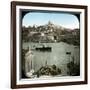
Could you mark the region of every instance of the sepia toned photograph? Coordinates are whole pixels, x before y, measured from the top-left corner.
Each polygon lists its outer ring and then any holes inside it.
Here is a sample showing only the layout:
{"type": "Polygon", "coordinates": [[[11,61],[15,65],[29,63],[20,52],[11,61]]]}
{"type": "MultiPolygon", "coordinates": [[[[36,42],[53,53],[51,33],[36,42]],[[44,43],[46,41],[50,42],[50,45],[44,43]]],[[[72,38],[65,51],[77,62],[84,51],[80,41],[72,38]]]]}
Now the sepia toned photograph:
{"type": "Polygon", "coordinates": [[[19,88],[27,88],[38,87],[57,86],[74,85],[87,84],[87,6],[75,5],[45,3],[25,2],[20,2],[12,1],[11,4],[11,87],[12,89],[19,88]]]}
{"type": "Polygon", "coordinates": [[[22,61],[21,67],[22,71],[21,74],[21,78],[29,78],[27,79],[36,78],[44,78],[69,76],[79,76],[80,74],[80,25],[80,14],[68,13],[61,12],[39,11],[28,11],[26,12],[22,10],[22,17],[23,15],[22,22],[22,27],[21,25],[22,31],[22,52],[21,63],[22,61]],[[23,14],[24,12],[24,16],[23,14]]]}

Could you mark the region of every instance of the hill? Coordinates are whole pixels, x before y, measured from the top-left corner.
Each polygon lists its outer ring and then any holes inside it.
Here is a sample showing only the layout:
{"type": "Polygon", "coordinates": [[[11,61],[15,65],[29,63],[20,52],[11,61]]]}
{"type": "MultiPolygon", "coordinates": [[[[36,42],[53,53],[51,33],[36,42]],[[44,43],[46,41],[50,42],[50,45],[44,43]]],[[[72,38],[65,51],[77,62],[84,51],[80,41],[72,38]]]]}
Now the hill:
{"type": "Polygon", "coordinates": [[[43,43],[53,43],[57,42],[57,43],[61,42],[65,42],[69,44],[78,45],[80,45],[80,30],[78,29],[70,29],[63,27],[59,25],[56,25],[49,21],[47,24],[39,26],[35,25],[27,27],[22,27],[22,38],[23,42],[33,42],[40,43],[38,42],[43,43]]]}

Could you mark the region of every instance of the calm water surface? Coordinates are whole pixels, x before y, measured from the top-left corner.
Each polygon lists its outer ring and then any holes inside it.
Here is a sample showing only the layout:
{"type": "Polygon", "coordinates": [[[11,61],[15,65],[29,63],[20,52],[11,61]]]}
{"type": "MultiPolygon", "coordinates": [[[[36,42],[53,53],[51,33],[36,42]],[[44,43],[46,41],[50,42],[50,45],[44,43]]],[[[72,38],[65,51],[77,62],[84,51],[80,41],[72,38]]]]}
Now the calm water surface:
{"type": "Polygon", "coordinates": [[[74,57],[74,61],[75,63],[79,63],[80,59],[80,50],[79,46],[70,45],[66,43],[62,42],[58,43],[44,43],[42,44],[48,47],[51,47],[52,49],[52,51],[51,52],[45,51],[47,52],[38,51],[34,50],[35,47],[39,47],[42,46],[38,43],[23,43],[23,47],[25,50],[28,46],[29,48],[29,52],[27,53],[28,55],[24,58],[26,58],[25,63],[26,67],[25,67],[27,72],[29,72],[30,69],[33,68],[36,72],[40,67],[45,66],[46,62],[48,65],[52,65],[54,64],[61,69],[62,75],[67,75],[68,68],[67,67],[67,63],[71,61],[72,59],[72,57],[74,57]],[[71,56],[70,54],[66,54],[66,52],[71,52],[71,56]],[[32,63],[32,67],[31,66],[32,63]]]}

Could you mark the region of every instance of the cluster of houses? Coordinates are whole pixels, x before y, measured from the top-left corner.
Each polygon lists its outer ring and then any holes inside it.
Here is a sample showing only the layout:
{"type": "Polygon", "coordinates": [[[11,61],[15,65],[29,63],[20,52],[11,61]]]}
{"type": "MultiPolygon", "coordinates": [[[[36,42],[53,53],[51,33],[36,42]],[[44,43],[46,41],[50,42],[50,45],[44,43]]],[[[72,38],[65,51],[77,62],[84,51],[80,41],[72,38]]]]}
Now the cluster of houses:
{"type": "Polygon", "coordinates": [[[47,25],[39,27],[35,26],[34,27],[38,30],[30,30],[28,37],[30,38],[30,41],[41,42],[56,42],[58,39],[58,35],[56,33],[56,29],[57,27],[49,21],[47,25]],[[33,40],[32,38],[33,36],[33,40]]]}
{"type": "MultiPolygon", "coordinates": [[[[76,36],[77,38],[77,33],[79,37],[80,32],[79,34],[79,29],[75,30],[67,29],[63,27],[58,25],[54,25],[53,23],[49,21],[48,24],[47,24],[40,26],[34,25],[31,27],[27,28],[27,32],[28,30],[27,34],[24,35],[27,35],[23,37],[27,37],[24,39],[28,39],[28,41],[32,42],[36,42],[49,43],[52,42],[50,43],[54,42],[58,42],[62,41],[67,38],[74,38],[76,36]]],[[[22,30],[25,31],[22,33],[26,33],[26,30],[22,30]]]]}

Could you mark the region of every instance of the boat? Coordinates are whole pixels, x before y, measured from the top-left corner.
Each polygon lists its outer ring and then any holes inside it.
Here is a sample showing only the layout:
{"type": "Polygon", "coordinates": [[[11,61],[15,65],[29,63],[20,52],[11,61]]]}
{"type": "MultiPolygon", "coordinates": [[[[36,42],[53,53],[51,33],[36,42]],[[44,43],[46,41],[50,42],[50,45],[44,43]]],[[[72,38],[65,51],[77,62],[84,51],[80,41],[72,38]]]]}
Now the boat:
{"type": "Polygon", "coordinates": [[[65,53],[71,55],[71,52],[67,52],[65,53]]]}
{"type": "Polygon", "coordinates": [[[34,49],[37,51],[47,52],[45,51],[50,52],[52,51],[52,48],[48,46],[42,45],[43,46],[39,46],[34,49]]]}

